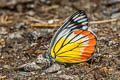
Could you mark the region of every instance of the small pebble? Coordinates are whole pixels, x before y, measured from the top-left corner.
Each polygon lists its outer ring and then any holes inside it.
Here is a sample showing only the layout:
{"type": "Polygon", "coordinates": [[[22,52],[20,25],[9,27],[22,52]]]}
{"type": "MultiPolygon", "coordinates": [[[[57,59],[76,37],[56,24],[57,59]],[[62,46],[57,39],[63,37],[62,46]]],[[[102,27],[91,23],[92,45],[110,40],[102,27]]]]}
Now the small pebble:
{"type": "Polygon", "coordinates": [[[120,71],[120,64],[118,64],[118,68],[117,66],[118,71],[120,71]]]}
{"type": "Polygon", "coordinates": [[[4,35],[8,34],[8,32],[2,31],[0,31],[0,35],[4,35]]]}
{"type": "Polygon", "coordinates": [[[109,41],[109,46],[116,44],[116,42],[114,41],[109,41]]]}
{"type": "Polygon", "coordinates": [[[45,72],[42,72],[41,75],[45,75],[45,72]]]}
{"type": "Polygon", "coordinates": [[[5,47],[6,46],[6,42],[4,38],[0,36],[0,48],[5,47]]]}
{"type": "Polygon", "coordinates": [[[118,44],[118,48],[120,48],[120,41],[118,44]]]}
{"type": "Polygon", "coordinates": [[[38,44],[39,43],[32,43],[30,46],[32,47],[38,44]]]}
{"type": "Polygon", "coordinates": [[[10,69],[11,68],[10,65],[4,65],[3,68],[10,69]]]}
{"type": "Polygon", "coordinates": [[[8,37],[12,39],[18,38],[22,38],[21,34],[18,32],[13,32],[15,33],[10,33],[8,37]]]}
{"type": "Polygon", "coordinates": [[[70,70],[69,66],[67,69],[66,67],[66,70],[70,70]]]}
{"type": "Polygon", "coordinates": [[[119,55],[117,57],[120,61],[120,55],[119,55]]]}
{"type": "Polygon", "coordinates": [[[53,65],[46,69],[46,73],[49,73],[59,71],[61,67],[60,66],[59,64],[55,63],[53,65]]]}
{"type": "Polygon", "coordinates": [[[98,29],[96,28],[91,29],[93,30],[93,32],[97,33],[98,31],[98,29]]]}
{"type": "Polygon", "coordinates": [[[1,56],[0,58],[3,59],[4,57],[5,56],[1,56]]]}
{"type": "MultiPolygon", "coordinates": [[[[33,4],[29,4],[28,3],[27,8],[35,8],[35,5],[33,4]]],[[[33,11],[32,10],[32,12],[33,12],[33,11]]]]}
{"type": "Polygon", "coordinates": [[[120,3],[120,0],[107,0],[107,5],[111,5],[116,3],[120,3]]]}
{"type": "Polygon", "coordinates": [[[115,27],[111,29],[113,30],[111,31],[117,31],[117,28],[115,27]]]}
{"type": "Polygon", "coordinates": [[[41,37],[44,37],[45,35],[45,33],[41,33],[40,31],[32,31],[34,32],[30,32],[30,34],[33,40],[34,38],[35,40],[41,37]]]}
{"type": "Polygon", "coordinates": [[[31,16],[32,16],[36,13],[33,11],[27,11],[29,12],[25,13],[31,16]]]}
{"type": "Polygon", "coordinates": [[[58,77],[68,80],[74,80],[74,77],[72,76],[67,75],[63,74],[65,75],[61,75],[58,77]]]}
{"type": "Polygon", "coordinates": [[[30,63],[24,64],[15,68],[17,70],[21,70],[21,69],[25,71],[31,71],[40,70],[41,68],[41,66],[39,66],[34,62],[30,63]]]}
{"type": "Polygon", "coordinates": [[[109,59],[110,58],[114,57],[112,55],[108,55],[109,59]]]}
{"type": "Polygon", "coordinates": [[[58,71],[57,74],[61,74],[62,72],[63,71],[58,71]]]}
{"type": "Polygon", "coordinates": [[[47,0],[40,0],[41,2],[45,2],[47,0]]]}
{"type": "Polygon", "coordinates": [[[55,21],[53,20],[48,20],[48,23],[51,24],[55,21]]]}
{"type": "Polygon", "coordinates": [[[120,14],[119,13],[115,13],[111,15],[111,18],[115,19],[113,18],[119,18],[120,16],[120,14]]]}
{"type": "Polygon", "coordinates": [[[118,33],[119,38],[120,37],[120,33],[118,33]]]}
{"type": "Polygon", "coordinates": [[[26,76],[30,76],[33,75],[29,72],[19,72],[19,75],[26,76]]]}
{"type": "Polygon", "coordinates": [[[119,80],[120,76],[120,72],[117,72],[117,71],[111,76],[111,80],[119,80]]]}
{"type": "Polygon", "coordinates": [[[21,29],[25,24],[24,23],[20,23],[15,26],[17,29],[21,29]]]}

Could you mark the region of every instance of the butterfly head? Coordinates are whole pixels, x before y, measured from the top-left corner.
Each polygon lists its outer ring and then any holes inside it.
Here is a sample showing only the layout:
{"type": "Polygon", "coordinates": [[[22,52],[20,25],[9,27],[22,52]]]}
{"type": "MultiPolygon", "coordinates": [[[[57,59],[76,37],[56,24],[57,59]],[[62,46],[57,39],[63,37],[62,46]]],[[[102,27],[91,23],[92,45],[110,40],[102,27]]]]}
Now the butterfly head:
{"type": "Polygon", "coordinates": [[[55,59],[51,57],[52,56],[48,53],[45,53],[44,55],[43,53],[43,57],[49,59],[51,63],[54,63],[55,61],[55,59]]]}

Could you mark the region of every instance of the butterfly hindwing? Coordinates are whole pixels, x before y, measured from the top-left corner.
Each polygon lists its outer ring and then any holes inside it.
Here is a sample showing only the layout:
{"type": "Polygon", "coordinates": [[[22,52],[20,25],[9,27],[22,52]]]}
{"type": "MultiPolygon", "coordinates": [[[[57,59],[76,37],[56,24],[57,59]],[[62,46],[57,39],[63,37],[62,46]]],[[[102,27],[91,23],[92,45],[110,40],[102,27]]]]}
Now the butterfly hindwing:
{"type": "Polygon", "coordinates": [[[76,30],[74,31],[68,35],[63,36],[56,44],[54,44],[51,50],[51,56],[57,60],[55,61],[69,63],[73,63],[82,62],[88,60],[93,54],[95,50],[96,40],[96,38],[94,34],[88,31],[80,30],[76,30]]]}

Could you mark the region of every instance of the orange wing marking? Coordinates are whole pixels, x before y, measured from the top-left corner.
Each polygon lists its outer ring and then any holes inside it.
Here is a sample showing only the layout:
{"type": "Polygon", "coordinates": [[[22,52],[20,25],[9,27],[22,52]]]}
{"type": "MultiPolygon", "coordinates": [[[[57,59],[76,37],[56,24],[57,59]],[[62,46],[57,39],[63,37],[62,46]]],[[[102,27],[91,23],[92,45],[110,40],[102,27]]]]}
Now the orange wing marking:
{"type": "Polygon", "coordinates": [[[80,34],[85,35],[87,35],[91,33],[89,31],[85,31],[80,34]]]}
{"type": "Polygon", "coordinates": [[[83,31],[81,30],[77,30],[73,32],[75,33],[73,34],[79,34],[83,31]]]}

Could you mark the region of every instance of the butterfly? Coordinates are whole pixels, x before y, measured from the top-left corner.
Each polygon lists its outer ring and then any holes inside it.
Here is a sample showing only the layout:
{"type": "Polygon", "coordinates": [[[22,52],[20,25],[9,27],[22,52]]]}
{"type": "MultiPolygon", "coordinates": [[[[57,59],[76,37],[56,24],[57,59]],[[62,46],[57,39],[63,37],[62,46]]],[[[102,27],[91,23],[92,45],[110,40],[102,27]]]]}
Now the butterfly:
{"type": "Polygon", "coordinates": [[[88,30],[88,19],[86,14],[85,11],[81,10],[80,10],[76,12],[59,28],[53,37],[50,44],[49,52],[44,55],[47,58],[52,62],[56,62],[54,61],[65,63],[77,63],[85,61],[88,61],[93,55],[95,51],[97,40],[96,35],[92,32],[88,30]]]}

